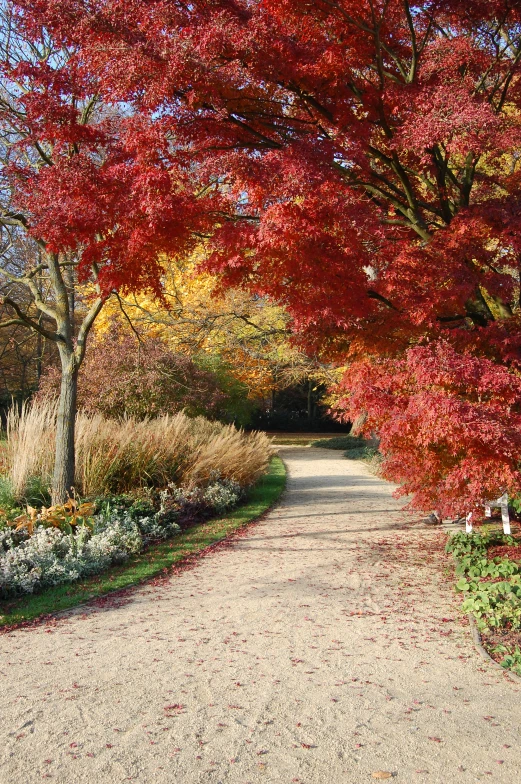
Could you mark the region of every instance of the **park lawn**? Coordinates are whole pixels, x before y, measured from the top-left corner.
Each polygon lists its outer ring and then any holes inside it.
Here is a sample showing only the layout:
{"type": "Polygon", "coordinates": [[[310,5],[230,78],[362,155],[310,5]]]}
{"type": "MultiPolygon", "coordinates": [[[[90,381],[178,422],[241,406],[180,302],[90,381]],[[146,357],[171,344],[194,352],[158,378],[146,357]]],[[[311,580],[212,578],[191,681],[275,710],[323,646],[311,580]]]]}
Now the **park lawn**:
{"type": "Polygon", "coordinates": [[[266,431],[266,434],[272,439],[272,443],[276,446],[285,445],[300,446],[304,447],[313,446],[313,444],[317,439],[322,440],[331,438],[338,435],[338,433],[319,433],[315,432],[309,433],[298,432],[294,433],[288,432],[284,432],[266,431]]]}
{"type": "Polygon", "coordinates": [[[88,601],[143,582],[162,573],[174,566],[220,542],[239,529],[256,520],[274,505],[284,490],[286,479],[286,469],[280,457],[274,457],[271,462],[269,472],[256,483],[245,502],[226,515],[194,526],[169,540],[150,546],[143,552],[127,561],[124,565],[112,567],[107,572],[72,583],[60,585],[41,592],[5,601],[0,604],[0,629],[4,629],[31,621],[41,616],[73,608],[88,601]]]}

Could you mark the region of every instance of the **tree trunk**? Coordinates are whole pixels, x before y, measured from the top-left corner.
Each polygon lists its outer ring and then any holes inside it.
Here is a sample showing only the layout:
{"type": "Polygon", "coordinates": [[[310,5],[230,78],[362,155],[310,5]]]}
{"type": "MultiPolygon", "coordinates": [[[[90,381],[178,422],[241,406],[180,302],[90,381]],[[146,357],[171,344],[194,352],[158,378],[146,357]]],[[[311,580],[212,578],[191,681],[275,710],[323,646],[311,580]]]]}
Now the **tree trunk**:
{"type": "Polygon", "coordinates": [[[309,379],[308,382],[307,408],[308,421],[312,422],[313,416],[313,398],[312,394],[313,388],[313,383],[311,379],[309,379]]]}
{"type": "Polygon", "coordinates": [[[78,370],[76,356],[65,348],[60,347],[60,354],[62,366],[61,386],[58,411],[56,438],[55,463],[52,491],[52,504],[63,504],[73,493],[75,473],[75,426],[78,370]]]}

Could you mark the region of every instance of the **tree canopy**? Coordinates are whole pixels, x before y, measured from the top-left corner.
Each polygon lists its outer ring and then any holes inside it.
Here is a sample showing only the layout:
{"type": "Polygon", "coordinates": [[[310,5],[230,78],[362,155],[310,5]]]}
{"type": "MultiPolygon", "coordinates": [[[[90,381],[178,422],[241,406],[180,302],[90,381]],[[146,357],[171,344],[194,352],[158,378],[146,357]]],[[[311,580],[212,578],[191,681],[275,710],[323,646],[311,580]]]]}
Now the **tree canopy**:
{"type": "MultiPolygon", "coordinates": [[[[71,71],[87,83],[95,76],[98,90],[113,104],[129,107],[120,132],[107,146],[117,151],[115,168],[102,166],[94,185],[89,178],[90,165],[79,173],[80,191],[101,208],[100,221],[110,221],[101,244],[83,240],[87,260],[103,246],[115,254],[107,269],[118,271],[118,247],[144,254],[153,270],[161,243],[190,229],[205,235],[214,248],[207,265],[224,279],[286,305],[304,345],[351,364],[343,384],[344,410],[366,409],[369,421],[385,435],[400,416],[400,431],[383,439],[384,471],[416,495],[416,503],[458,513],[501,491],[519,491],[519,444],[511,437],[521,411],[517,392],[521,365],[519,231],[520,199],[521,7],[511,0],[196,0],[188,4],[174,0],[74,0],[65,7],[55,0],[20,0],[16,4],[29,30],[50,29],[59,43],[73,50],[71,71]],[[196,195],[211,197],[213,224],[200,225],[196,195]],[[428,411],[432,427],[417,427],[419,406],[428,411]],[[483,458],[494,458],[497,471],[483,473],[483,458]],[[143,173],[134,181],[125,177],[137,164],[143,173]],[[100,192],[111,194],[103,207],[100,192]],[[172,176],[179,188],[171,194],[172,176]]],[[[70,193],[69,164],[44,174],[42,187],[70,193]]],[[[74,214],[83,228],[87,211],[83,195],[74,214]]],[[[35,210],[36,221],[50,220],[35,210]]]]}

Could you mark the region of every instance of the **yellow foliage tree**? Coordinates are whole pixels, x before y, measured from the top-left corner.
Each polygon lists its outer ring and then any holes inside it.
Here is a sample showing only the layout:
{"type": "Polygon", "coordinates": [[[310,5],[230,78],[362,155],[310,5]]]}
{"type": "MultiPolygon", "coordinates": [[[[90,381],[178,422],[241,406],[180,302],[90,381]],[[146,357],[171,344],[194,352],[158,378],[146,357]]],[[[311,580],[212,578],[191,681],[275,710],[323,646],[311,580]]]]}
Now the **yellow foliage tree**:
{"type": "Polygon", "coordinates": [[[282,389],[307,378],[314,384],[330,383],[335,372],[323,365],[317,357],[310,357],[292,343],[289,317],[281,306],[264,298],[259,298],[239,289],[221,289],[218,278],[199,269],[203,250],[190,259],[164,259],[163,294],[162,301],[147,293],[128,296],[113,295],[96,323],[96,333],[101,336],[114,321],[125,323],[139,335],[155,336],[175,351],[210,363],[217,358],[227,367],[231,375],[246,387],[249,399],[266,399],[275,390],[282,389]]]}

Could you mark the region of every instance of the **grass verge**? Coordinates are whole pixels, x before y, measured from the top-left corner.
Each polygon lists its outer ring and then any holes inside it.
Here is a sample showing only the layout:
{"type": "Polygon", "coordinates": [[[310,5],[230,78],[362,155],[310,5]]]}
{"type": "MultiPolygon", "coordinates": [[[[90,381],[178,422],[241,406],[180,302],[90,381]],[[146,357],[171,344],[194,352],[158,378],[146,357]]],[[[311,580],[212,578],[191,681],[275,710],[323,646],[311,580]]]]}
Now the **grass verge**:
{"type": "Polygon", "coordinates": [[[220,542],[234,532],[257,519],[273,506],[282,493],[286,482],[286,469],[281,459],[275,456],[271,462],[269,472],[255,484],[246,502],[225,516],[202,523],[169,540],[150,547],[121,566],[112,568],[105,573],[73,583],[54,587],[35,595],[28,595],[3,602],[0,607],[0,629],[26,623],[42,616],[73,608],[90,600],[143,582],[164,572],[173,566],[201,552],[210,546],[220,542]]]}
{"type": "Polygon", "coordinates": [[[295,433],[266,431],[266,434],[275,446],[282,445],[290,445],[306,447],[311,446],[313,442],[320,438],[320,440],[328,439],[336,434],[324,433],[305,433],[299,432],[295,433]]]}

